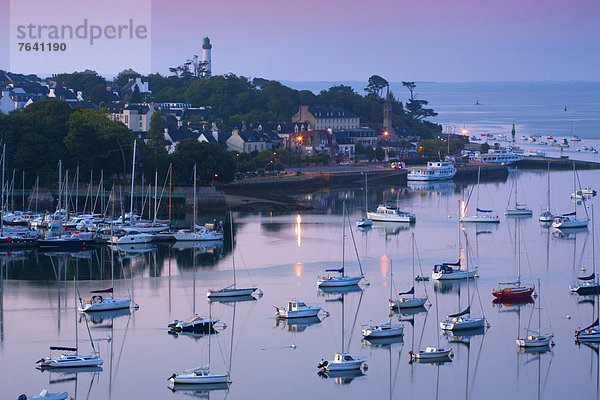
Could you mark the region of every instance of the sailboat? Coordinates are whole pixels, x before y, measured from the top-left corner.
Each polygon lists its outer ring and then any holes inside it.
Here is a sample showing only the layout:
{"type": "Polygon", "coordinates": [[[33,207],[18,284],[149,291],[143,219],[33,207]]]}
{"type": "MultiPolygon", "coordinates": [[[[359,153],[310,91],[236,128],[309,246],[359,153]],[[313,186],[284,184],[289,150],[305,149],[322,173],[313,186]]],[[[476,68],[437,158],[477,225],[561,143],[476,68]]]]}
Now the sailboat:
{"type": "Polygon", "coordinates": [[[550,162],[548,162],[547,181],[547,198],[546,207],[544,211],[540,214],[539,221],[543,223],[551,223],[554,219],[555,217],[552,212],[550,206],[551,208],[550,197],[550,162]]]}
{"type": "MultiPolygon", "coordinates": [[[[565,214],[555,217],[552,224],[554,228],[563,229],[582,228],[587,227],[589,222],[588,218],[580,219],[577,218],[577,200],[574,203],[574,211],[570,213],[565,214]]],[[[575,161],[573,164],[573,191],[576,192],[576,174],[575,161]]]]}
{"type": "MultiPolygon", "coordinates": [[[[88,326],[88,332],[93,354],[87,355],[79,355],[77,320],[77,312],[75,309],[75,321],[76,343],[76,347],[50,346],[50,356],[42,358],[36,362],[37,368],[42,369],[80,368],[89,367],[99,367],[103,364],[103,360],[99,357],[99,353],[96,351],[88,326]],[[68,353],[63,353],[57,357],[52,356],[52,351],[70,352],[68,353]]],[[[74,277],[74,283],[75,301],[77,301],[77,292],[76,281],[74,277]]]]}
{"type": "Polygon", "coordinates": [[[481,167],[478,168],[477,182],[476,186],[477,190],[476,197],[476,214],[471,216],[466,215],[466,209],[468,205],[472,192],[472,190],[466,203],[463,209],[461,206],[460,222],[479,223],[499,223],[500,221],[498,216],[493,216],[492,214],[494,210],[483,209],[479,208],[480,186],[480,181],[481,167]]]}
{"type": "MultiPolygon", "coordinates": [[[[470,270],[468,267],[464,269],[461,268],[461,258],[460,260],[461,252],[461,225],[459,221],[458,226],[458,238],[459,260],[455,263],[446,262],[434,265],[432,273],[432,278],[437,281],[446,280],[456,280],[469,279],[477,277],[478,267],[470,270]]],[[[460,199],[459,201],[459,213],[460,211],[460,199]]]]}
{"type": "Polygon", "coordinates": [[[570,291],[577,294],[582,295],[600,295],[600,284],[597,279],[596,275],[595,252],[595,222],[593,205],[591,206],[592,218],[592,259],[593,271],[591,275],[587,276],[578,277],[578,283],[569,287],[570,291]]]}
{"type": "MultiPolygon", "coordinates": [[[[225,384],[230,383],[229,377],[230,379],[229,373],[219,374],[213,374],[210,369],[211,351],[211,338],[212,334],[209,333],[208,338],[208,364],[205,366],[201,366],[197,367],[177,373],[173,373],[168,379],[173,385],[181,385],[218,384],[225,384]]],[[[209,319],[212,319],[212,302],[209,302],[209,319]]],[[[233,334],[233,326],[232,328],[232,336],[233,334]]],[[[235,315],[234,317],[234,324],[235,322],[235,315]]]]}
{"type": "Polygon", "coordinates": [[[334,355],[334,359],[331,361],[322,360],[317,366],[320,370],[326,373],[339,373],[355,371],[359,373],[366,369],[366,364],[364,360],[355,358],[350,354],[345,352],[344,327],[345,316],[344,309],[344,299],[345,293],[341,292],[342,311],[341,316],[341,352],[334,355]]]}
{"type": "MultiPolygon", "coordinates": [[[[441,329],[453,331],[457,330],[474,329],[483,328],[486,323],[485,317],[471,317],[471,301],[469,287],[469,278],[466,276],[467,286],[468,307],[464,311],[454,314],[448,315],[445,321],[440,322],[441,329]]],[[[468,267],[468,239],[465,234],[467,269],[468,267]]]]}
{"type": "Polygon", "coordinates": [[[232,297],[236,297],[249,296],[258,290],[256,287],[246,288],[237,288],[236,277],[235,263],[234,252],[235,254],[234,248],[233,225],[233,216],[230,210],[230,232],[231,236],[232,256],[233,284],[222,289],[216,290],[210,290],[207,292],[207,296],[210,300],[214,299],[232,297]]]}
{"type": "MultiPolygon", "coordinates": [[[[415,288],[413,283],[412,288],[407,291],[399,293],[400,298],[394,301],[392,296],[390,296],[389,304],[392,309],[403,309],[421,307],[425,304],[427,300],[427,296],[419,298],[415,297],[415,288]],[[406,297],[406,295],[410,295],[410,297],[406,297]]],[[[412,279],[414,282],[415,274],[414,270],[415,264],[415,246],[416,246],[414,233],[411,234],[412,252],[412,279]]],[[[393,272],[390,273],[391,279],[391,288],[393,285],[393,272]]],[[[425,289],[425,285],[423,282],[423,286],[425,289]]],[[[391,267],[391,261],[390,264],[391,267]]]]}
{"type": "MultiPolygon", "coordinates": [[[[453,352],[451,348],[441,347],[440,344],[440,335],[436,335],[437,339],[437,347],[429,346],[424,349],[426,350],[420,350],[416,352],[409,351],[411,361],[431,362],[444,361],[451,361],[452,355],[453,357],[453,352]]],[[[439,318],[438,305],[437,292],[435,292],[436,312],[436,322],[439,318]]]]}
{"type": "Polygon", "coordinates": [[[514,183],[514,195],[515,203],[513,208],[507,208],[510,204],[510,195],[509,198],[509,202],[506,209],[504,214],[508,216],[521,217],[532,216],[533,212],[530,208],[527,208],[526,204],[520,204],[518,201],[518,170],[516,167],[515,172],[517,176],[514,183]]]}
{"type": "Polygon", "coordinates": [[[367,175],[365,172],[365,218],[364,218],[355,222],[358,227],[368,227],[372,226],[373,222],[368,216],[368,190],[367,179],[367,175]]]}
{"type": "Polygon", "coordinates": [[[198,227],[196,223],[197,211],[196,213],[197,201],[196,197],[197,169],[196,163],[193,168],[193,177],[194,181],[193,192],[193,229],[182,229],[172,234],[176,241],[204,241],[223,240],[223,232],[219,232],[213,229],[209,229],[205,227],[198,227]]]}
{"type": "MultiPolygon", "coordinates": [[[[388,321],[376,324],[363,325],[362,334],[364,339],[385,338],[395,337],[403,335],[403,331],[404,329],[403,325],[395,326],[392,323],[392,314],[389,314],[389,318],[388,321]]],[[[390,260],[390,299],[392,295],[393,281],[392,262],[390,260]]]]}
{"type": "MultiPolygon", "coordinates": [[[[319,288],[352,286],[358,285],[364,276],[355,243],[354,246],[358,261],[359,267],[361,272],[360,276],[349,276],[345,275],[345,248],[346,226],[346,221],[347,217],[345,203],[343,201],[343,226],[342,233],[343,231],[342,248],[342,266],[338,269],[326,269],[326,272],[336,272],[340,274],[340,276],[331,276],[331,275],[319,277],[317,280],[317,284],[319,288]]],[[[354,236],[352,230],[350,231],[354,242],[354,236]]]]}
{"type": "MultiPolygon", "coordinates": [[[[541,329],[541,304],[539,304],[538,310],[538,330],[532,330],[528,328],[526,330],[532,334],[525,337],[516,339],[516,342],[519,347],[529,348],[538,347],[546,347],[552,344],[553,333],[546,334],[542,334],[541,329]]],[[[538,303],[540,302],[541,296],[541,286],[538,280],[538,290],[539,294],[538,299],[538,303]]]]}
{"type": "Polygon", "coordinates": [[[575,330],[575,334],[576,342],[581,343],[596,343],[600,342],[600,321],[598,316],[600,315],[600,302],[598,297],[594,299],[596,307],[594,311],[596,311],[596,319],[593,323],[582,329],[575,330]]]}
{"type": "Polygon", "coordinates": [[[193,315],[187,319],[182,321],[178,320],[175,320],[168,325],[169,330],[169,334],[176,336],[181,333],[191,333],[204,335],[207,334],[209,335],[217,333],[215,326],[218,322],[220,322],[218,318],[214,318],[211,316],[207,317],[203,317],[196,314],[196,256],[196,249],[193,247],[192,252],[194,273],[193,278],[193,298],[192,302],[193,306],[193,315]]]}
{"type": "Polygon", "coordinates": [[[84,301],[80,298],[80,303],[78,309],[81,312],[98,312],[116,310],[129,308],[131,305],[131,299],[116,299],[113,297],[114,289],[114,252],[111,251],[111,287],[107,289],[89,291],[93,294],[90,299],[84,301]],[[105,298],[100,294],[110,294],[111,298],[105,298]]]}
{"type": "Polygon", "coordinates": [[[492,290],[492,294],[496,299],[507,300],[530,298],[534,290],[534,286],[525,286],[521,284],[521,262],[520,255],[521,251],[520,247],[521,245],[520,241],[521,237],[520,221],[517,219],[515,227],[516,232],[515,239],[517,243],[517,262],[518,276],[516,281],[510,282],[499,283],[500,287],[492,290]]]}

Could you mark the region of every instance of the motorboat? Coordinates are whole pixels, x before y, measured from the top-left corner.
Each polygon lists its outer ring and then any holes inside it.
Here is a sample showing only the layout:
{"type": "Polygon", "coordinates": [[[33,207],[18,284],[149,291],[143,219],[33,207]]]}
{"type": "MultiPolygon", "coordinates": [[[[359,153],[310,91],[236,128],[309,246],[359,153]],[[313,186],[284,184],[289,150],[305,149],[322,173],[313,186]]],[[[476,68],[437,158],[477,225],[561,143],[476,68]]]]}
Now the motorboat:
{"type": "Polygon", "coordinates": [[[580,200],[584,198],[587,198],[596,196],[597,194],[596,190],[594,190],[589,187],[586,187],[582,189],[572,193],[571,195],[571,199],[575,199],[580,200]]]}
{"type": "Polygon", "coordinates": [[[321,309],[320,307],[310,306],[302,301],[289,301],[287,307],[281,307],[283,308],[276,307],[276,316],[279,318],[302,318],[313,317],[317,316],[321,309]]]}
{"type": "Polygon", "coordinates": [[[425,167],[411,167],[407,168],[408,172],[407,176],[407,180],[412,181],[430,181],[451,179],[455,175],[457,171],[454,165],[451,161],[429,161],[425,167]]]}
{"type": "Polygon", "coordinates": [[[412,360],[432,360],[449,358],[453,358],[453,350],[450,348],[430,347],[426,347],[426,349],[415,352],[409,351],[409,354],[412,360]]]}
{"type": "Polygon", "coordinates": [[[156,236],[152,234],[148,233],[144,233],[136,230],[132,230],[128,229],[125,235],[119,236],[113,236],[108,240],[113,244],[123,245],[132,244],[142,244],[149,243],[155,240],[156,236]]]}
{"type": "Polygon", "coordinates": [[[167,326],[171,332],[191,332],[205,334],[212,334],[216,333],[215,326],[219,321],[219,319],[213,318],[202,317],[195,315],[183,321],[175,320],[167,326]]]}
{"type": "Polygon", "coordinates": [[[355,370],[364,369],[365,361],[360,359],[354,359],[351,354],[345,353],[336,353],[334,357],[333,361],[328,361],[324,360],[317,366],[322,370],[327,372],[355,370]]]}
{"type": "Polygon", "coordinates": [[[25,398],[28,400],[63,400],[67,398],[69,393],[64,391],[62,392],[50,393],[45,389],[40,392],[40,394],[35,396],[25,398]]]}
{"type": "Polygon", "coordinates": [[[391,222],[412,223],[416,223],[416,216],[406,211],[403,211],[396,207],[389,205],[379,205],[376,210],[376,212],[368,212],[366,217],[374,221],[391,222]]]}
{"type": "Polygon", "coordinates": [[[393,326],[390,318],[389,321],[377,324],[372,324],[364,326],[362,330],[363,339],[382,338],[386,338],[391,337],[402,336],[404,332],[404,328],[402,325],[398,326],[393,326]]]}

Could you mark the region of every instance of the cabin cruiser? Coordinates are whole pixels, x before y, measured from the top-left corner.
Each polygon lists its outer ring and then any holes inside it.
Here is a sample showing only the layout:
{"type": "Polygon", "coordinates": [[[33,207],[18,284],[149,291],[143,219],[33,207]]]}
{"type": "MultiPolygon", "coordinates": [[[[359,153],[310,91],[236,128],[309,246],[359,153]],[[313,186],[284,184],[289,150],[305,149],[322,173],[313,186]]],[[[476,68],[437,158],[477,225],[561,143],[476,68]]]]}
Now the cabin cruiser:
{"type": "Polygon", "coordinates": [[[416,223],[416,216],[406,211],[403,211],[396,207],[388,205],[378,205],[376,212],[367,212],[367,217],[373,221],[392,222],[416,223]]]}
{"type": "Polygon", "coordinates": [[[451,161],[429,161],[425,167],[413,167],[407,168],[408,171],[407,180],[412,181],[430,181],[450,179],[458,172],[451,161]]]}

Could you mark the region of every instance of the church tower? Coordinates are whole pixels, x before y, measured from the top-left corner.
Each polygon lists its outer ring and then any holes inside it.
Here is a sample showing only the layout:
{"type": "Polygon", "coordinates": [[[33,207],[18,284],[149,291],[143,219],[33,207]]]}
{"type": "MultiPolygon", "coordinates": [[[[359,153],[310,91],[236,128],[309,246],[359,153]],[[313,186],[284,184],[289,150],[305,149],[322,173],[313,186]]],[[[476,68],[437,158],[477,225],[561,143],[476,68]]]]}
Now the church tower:
{"type": "Polygon", "coordinates": [[[383,111],[383,127],[384,131],[388,132],[388,136],[393,134],[392,119],[392,107],[391,98],[389,90],[389,84],[387,88],[383,111]]]}

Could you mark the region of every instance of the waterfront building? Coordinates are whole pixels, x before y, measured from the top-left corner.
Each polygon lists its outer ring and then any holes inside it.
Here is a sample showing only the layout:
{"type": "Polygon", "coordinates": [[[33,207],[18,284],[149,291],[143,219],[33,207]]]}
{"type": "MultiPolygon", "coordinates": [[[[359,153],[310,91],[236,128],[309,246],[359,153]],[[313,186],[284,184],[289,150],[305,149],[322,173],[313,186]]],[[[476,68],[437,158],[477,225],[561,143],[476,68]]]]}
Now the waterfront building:
{"type": "Polygon", "coordinates": [[[325,130],[327,129],[340,130],[355,129],[360,127],[360,118],[354,114],[340,107],[308,106],[300,106],[299,111],[292,118],[292,123],[305,123],[310,126],[308,130],[325,130]]]}

